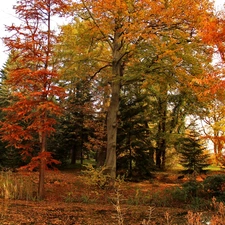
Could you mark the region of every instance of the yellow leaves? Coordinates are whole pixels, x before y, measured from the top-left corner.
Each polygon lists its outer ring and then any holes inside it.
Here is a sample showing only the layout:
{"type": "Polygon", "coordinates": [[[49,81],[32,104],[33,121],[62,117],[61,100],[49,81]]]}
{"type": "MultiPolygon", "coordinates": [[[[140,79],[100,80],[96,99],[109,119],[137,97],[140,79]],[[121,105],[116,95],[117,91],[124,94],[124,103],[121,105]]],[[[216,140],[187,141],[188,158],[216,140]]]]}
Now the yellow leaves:
{"type": "MultiPolygon", "coordinates": [[[[220,118],[222,119],[218,120],[220,121],[215,121],[213,125],[212,126],[213,130],[215,131],[219,131],[220,133],[223,132],[224,134],[225,130],[225,119],[222,118],[223,117],[224,113],[223,111],[223,115],[222,113],[220,118]]],[[[218,112],[219,114],[219,109],[218,112]]]]}

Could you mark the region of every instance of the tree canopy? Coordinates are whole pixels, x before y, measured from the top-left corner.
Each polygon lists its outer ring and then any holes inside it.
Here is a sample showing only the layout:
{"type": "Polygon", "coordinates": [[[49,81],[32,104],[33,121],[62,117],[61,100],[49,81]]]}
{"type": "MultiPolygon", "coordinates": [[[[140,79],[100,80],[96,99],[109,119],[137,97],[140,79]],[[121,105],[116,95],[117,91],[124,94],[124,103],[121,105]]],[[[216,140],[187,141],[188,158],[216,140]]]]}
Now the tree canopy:
{"type": "Polygon", "coordinates": [[[130,176],[137,175],[148,176],[153,169],[167,169],[169,156],[177,151],[177,145],[186,132],[190,116],[202,121],[210,121],[204,137],[213,140],[216,148],[220,145],[219,153],[223,154],[224,137],[223,124],[224,81],[223,77],[224,49],[224,17],[222,13],[218,15],[214,13],[212,1],[178,0],[164,1],[102,0],[98,1],[84,0],[79,1],[59,0],[44,0],[40,1],[20,0],[14,8],[22,24],[6,26],[10,34],[3,40],[9,51],[9,58],[3,69],[1,88],[1,140],[5,151],[16,150],[28,160],[30,168],[39,167],[40,175],[39,194],[42,198],[44,191],[44,171],[48,166],[60,161],[64,164],[77,162],[89,158],[95,158],[98,166],[104,166],[104,172],[114,179],[119,171],[130,176]],[[69,22],[59,27],[58,31],[51,28],[52,21],[56,16],[60,18],[67,17],[69,22]],[[213,55],[218,52],[222,62],[217,65],[213,65],[213,55]]]}

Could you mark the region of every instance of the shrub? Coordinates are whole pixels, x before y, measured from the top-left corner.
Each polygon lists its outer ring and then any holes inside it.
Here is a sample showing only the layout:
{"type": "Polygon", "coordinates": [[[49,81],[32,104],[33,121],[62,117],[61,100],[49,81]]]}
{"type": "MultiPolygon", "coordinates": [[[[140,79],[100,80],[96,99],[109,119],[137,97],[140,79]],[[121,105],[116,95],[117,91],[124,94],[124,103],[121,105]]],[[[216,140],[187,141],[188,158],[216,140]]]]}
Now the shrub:
{"type": "Polygon", "coordinates": [[[187,194],[183,188],[179,187],[175,187],[168,189],[168,192],[170,192],[171,198],[172,201],[180,203],[181,201],[181,203],[185,203],[187,200],[187,194]]]}
{"type": "Polygon", "coordinates": [[[85,165],[85,170],[82,171],[82,173],[84,176],[84,181],[89,185],[97,186],[98,187],[102,189],[104,189],[108,184],[108,183],[110,176],[104,174],[104,167],[94,168],[93,165],[89,164],[85,165]]]}
{"type": "Polygon", "coordinates": [[[212,199],[212,203],[211,205],[215,212],[214,215],[213,214],[210,220],[210,223],[208,224],[213,225],[217,225],[222,224],[220,225],[224,224],[225,218],[225,207],[223,203],[222,202],[218,202],[216,198],[214,196],[212,199]]]}
{"type": "Polygon", "coordinates": [[[211,198],[214,196],[218,198],[219,196],[219,199],[224,201],[225,200],[225,196],[224,192],[225,188],[225,174],[216,174],[218,175],[208,176],[203,182],[204,190],[207,195],[211,198]]]}
{"type": "Polygon", "coordinates": [[[201,197],[203,196],[202,191],[202,184],[196,181],[190,181],[185,183],[180,187],[174,187],[167,189],[164,190],[162,194],[163,194],[163,199],[165,204],[166,201],[168,204],[162,206],[167,206],[171,207],[172,205],[176,206],[177,204],[182,205],[180,204],[184,204],[184,207],[188,207],[195,210],[203,209],[207,209],[210,205],[210,201],[203,198],[201,197]]]}
{"type": "Polygon", "coordinates": [[[200,191],[202,188],[202,187],[201,183],[200,183],[195,180],[191,180],[183,184],[182,185],[183,189],[186,195],[186,198],[191,200],[192,199],[198,196],[200,191]]]}

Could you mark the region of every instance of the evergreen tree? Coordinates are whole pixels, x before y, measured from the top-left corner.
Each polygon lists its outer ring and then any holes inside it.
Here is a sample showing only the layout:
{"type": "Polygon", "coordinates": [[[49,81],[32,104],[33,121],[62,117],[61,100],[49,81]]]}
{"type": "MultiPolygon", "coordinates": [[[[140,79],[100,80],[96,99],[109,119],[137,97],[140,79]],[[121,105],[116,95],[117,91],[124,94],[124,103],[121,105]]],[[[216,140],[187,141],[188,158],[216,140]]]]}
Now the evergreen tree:
{"type": "Polygon", "coordinates": [[[136,82],[136,84],[124,85],[122,89],[123,91],[121,94],[122,98],[120,104],[120,110],[118,131],[117,140],[117,169],[119,174],[124,175],[125,172],[128,177],[133,177],[144,178],[150,176],[150,171],[154,167],[153,156],[153,150],[150,139],[148,123],[149,119],[148,102],[147,104],[148,99],[146,93],[142,93],[140,86],[143,84],[140,82],[136,82]]]}
{"type": "Polygon", "coordinates": [[[181,165],[185,168],[184,173],[191,173],[189,174],[196,173],[202,173],[206,170],[203,169],[210,165],[209,162],[209,155],[206,151],[206,149],[203,144],[201,139],[199,133],[194,130],[191,130],[189,134],[185,137],[182,140],[181,149],[180,154],[181,152],[181,157],[180,161],[181,165]]]}
{"type": "MultiPolygon", "coordinates": [[[[0,141],[0,169],[4,170],[7,169],[15,169],[23,165],[21,154],[21,152],[17,151],[11,146],[7,146],[7,143],[5,142],[0,141]]],[[[3,65],[3,67],[0,72],[0,109],[1,107],[0,114],[0,121],[3,121],[4,119],[5,114],[2,109],[3,108],[7,106],[13,101],[9,88],[5,82],[7,79],[7,71],[10,64],[10,55],[9,58],[7,62],[3,65]]]]}

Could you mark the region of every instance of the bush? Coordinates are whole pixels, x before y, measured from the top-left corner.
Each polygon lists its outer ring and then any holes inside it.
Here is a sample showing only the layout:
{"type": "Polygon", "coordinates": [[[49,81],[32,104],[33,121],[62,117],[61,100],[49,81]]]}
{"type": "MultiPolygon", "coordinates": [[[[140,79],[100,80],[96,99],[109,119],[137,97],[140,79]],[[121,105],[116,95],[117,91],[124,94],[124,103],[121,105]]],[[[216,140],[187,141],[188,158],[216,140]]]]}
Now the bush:
{"type": "Polygon", "coordinates": [[[216,174],[218,175],[208,176],[203,182],[204,190],[210,198],[215,197],[219,198],[219,199],[224,201],[225,199],[225,193],[224,195],[225,187],[225,174],[216,174]]]}
{"type": "Polygon", "coordinates": [[[168,190],[170,193],[172,200],[173,201],[180,203],[186,203],[186,202],[188,198],[187,199],[187,194],[183,188],[179,187],[174,187],[168,190]]]}
{"type": "Polygon", "coordinates": [[[182,185],[183,189],[186,194],[187,199],[191,199],[190,200],[200,195],[199,194],[199,193],[202,188],[202,187],[201,183],[200,183],[195,180],[191,180],[187,182],[182,185]]]}
{"type": "Polygon", "coordinates": [[[84,176],[84,181],[89,185],[97,186],[99,188],[104,189],[108,184],[108,180],[109,182],[110,176],[105,174],[104,175],[105,168],[103,167],[95,168],[92,166],[94,165],[88,164],[84,166],[86,168],[82,172],[84,176]]]}

